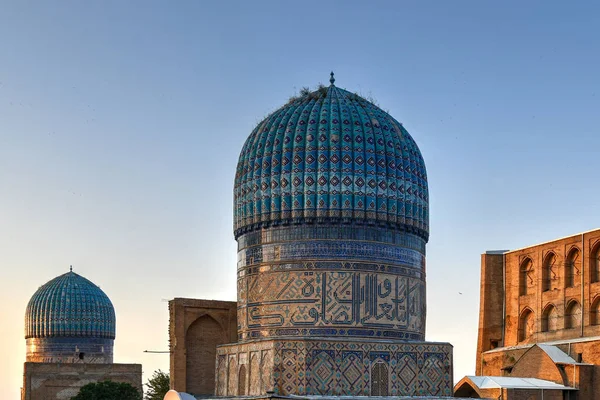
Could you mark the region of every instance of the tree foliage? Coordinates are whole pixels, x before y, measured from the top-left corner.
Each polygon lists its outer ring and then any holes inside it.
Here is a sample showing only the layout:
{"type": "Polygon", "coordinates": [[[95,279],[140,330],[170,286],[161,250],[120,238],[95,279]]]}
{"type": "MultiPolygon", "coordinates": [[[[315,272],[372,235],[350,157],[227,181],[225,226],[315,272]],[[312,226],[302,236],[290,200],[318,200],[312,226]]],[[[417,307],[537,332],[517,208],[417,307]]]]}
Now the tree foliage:
{"type": "Polygon", "coordinates": [[[145,396],[145,400],[163,400],[165,394],[169,391],[170,387],[170,381],[169,374],[164,372],[160,370],[154,371],[152,376],[145,385],[147,388],[145,396]]]}
{"type": "Polygon", "coordinates": [[[142,395],[135,387],[127,383],[108,381],[109,380],[100,382],[87,384],[82,387],[77,395],[71,398],[71,400],[142,400],[142,395]]]}

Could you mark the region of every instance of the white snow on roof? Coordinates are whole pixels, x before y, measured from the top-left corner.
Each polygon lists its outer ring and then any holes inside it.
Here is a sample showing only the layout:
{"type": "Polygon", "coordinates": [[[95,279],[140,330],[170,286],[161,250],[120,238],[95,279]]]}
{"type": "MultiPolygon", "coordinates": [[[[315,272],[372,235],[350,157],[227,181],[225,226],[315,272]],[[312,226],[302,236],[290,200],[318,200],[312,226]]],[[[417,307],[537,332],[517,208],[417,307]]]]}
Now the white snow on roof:
{"type": "Polygon", "coordinates": [[[467,378],[473,382],[479,389],[507,388],[518,389],[540,389],[571,390],[576,390],[576,389],[562,385],[549,381],[533,378],[504,377],[490,376],[467,376],[467,378]]]}

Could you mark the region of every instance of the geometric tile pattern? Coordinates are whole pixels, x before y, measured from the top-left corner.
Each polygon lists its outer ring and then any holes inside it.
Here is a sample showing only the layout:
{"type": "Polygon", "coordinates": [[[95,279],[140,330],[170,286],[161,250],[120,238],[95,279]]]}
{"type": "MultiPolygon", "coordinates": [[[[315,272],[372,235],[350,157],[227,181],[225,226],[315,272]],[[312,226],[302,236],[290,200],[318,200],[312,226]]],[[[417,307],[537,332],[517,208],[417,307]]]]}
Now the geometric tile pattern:
{"type": "Polygon", "coordinates": [[[286,230],[279,228],[277,233],[271,232],[272,228],[262,230],[264,243],[258,238],[243,240],[247,234],[240,236],[238,258],[238,339],[242,341],[278,337],[306,336],[337,337],[360,337],[408,340],[423,340],[425,323],[425,254],[410,245],[417,243],[420,238],[408,232],[389,234],[390,229],[385,227],[370,227],[368,232],[361,228],[351,227],[340,230],[329,224],[324,224],[314,231],[306,230],[304,240],[297,239],[293,232],[297,227],[290,227],[286,230]],[[334,232],[338,234],[337,240],[332,240],[334,232]],[[365,239],[379,239],[383,242],[365,239]]]}
{"type": "Polygon", "coordinates": [[[113,306],[110,300],[100,288],[85,278],[71,271],[57,277],[40,287],[31,298],[26,308],[25,325],[25,338],[36,337],[46,337],[69,336],[104,338],[115,339],[115,314],[113,306]]]}
{"type": "Polygon", "coordinates": [[[82,276],[70,271],[51,280],[40,287],[29,300],[25,315],[25,334],[27,350],[27,361],[36,362],[57,362],[66,363],[81,362],[82,358],[87,363],[112,363],[116,323],[115,313],[112,303],[105,293],[96,285],[82,276]]]}
{"type": "Polygon", "coordinates": [[[410,340],[423,340],[425,316],[425,284],[423,279],[400,275],[369,272],[302,270],[247,275],[239,279],[238,304],[238,335],[241,341],[272,337],[308,336],[365,337],[410,340]]]}
{"type": "MultiPolygon", "coordinates": [[[[452,396],[452,345],[445,343],[411,342],[384,342],[352,340],[340,341],[332,340],[288,339],[275,339],[268,341],[219,346],[218,355],[235,355],[255,351],[258,344],[264,349],[269,347],[273,350],[274,358],[267,364],[261,364],[261,373],[272,372],[274,380],[274,392],[281,395],[372,396],[373,390],[393,396],[452,396]],[[373,373],[377,374],[375,378],[379,386],[375,388],[371,386],[374,381],[373,373]],[[270,367],[272,371],[265,370],[270,367]]],[[[260,377],[251,377],[248,379],[260,379],[260,377]]]]}
{"type": "Polygon", "coordinates": [[[425,164],[415,141],[398,121],[372,103],[355,94],[332,85],[310,93],[306,93],[271,114],[256,127],[245,142],[239,158],[234,185],[234,229],[236,238],[244,233],[283,223],[326,222],[382,223],[394,228],[411,232],[427,240],[429,228],[428,191],[425,164]]]}

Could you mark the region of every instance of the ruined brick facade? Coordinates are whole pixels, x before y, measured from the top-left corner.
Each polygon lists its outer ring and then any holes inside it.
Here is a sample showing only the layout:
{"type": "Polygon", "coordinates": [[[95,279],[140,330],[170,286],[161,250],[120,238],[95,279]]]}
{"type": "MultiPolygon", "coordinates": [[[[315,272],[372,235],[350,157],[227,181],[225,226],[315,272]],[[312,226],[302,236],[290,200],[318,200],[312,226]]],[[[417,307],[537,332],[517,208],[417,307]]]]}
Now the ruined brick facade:
{"type": "Polygon", "coordinates": [[[600,393],[600,229],[583,233],[512,251],[487,252],[481,256],[481,289],[476,374],[482,376],[500,376],[533,377],[547,380],[578,388],[578,399],[591,398],[593,392],[600,393]],[[570,357],[574,362],[558,362],[548,359],[532,345],[542,343],[554,346],[570,357]]]}

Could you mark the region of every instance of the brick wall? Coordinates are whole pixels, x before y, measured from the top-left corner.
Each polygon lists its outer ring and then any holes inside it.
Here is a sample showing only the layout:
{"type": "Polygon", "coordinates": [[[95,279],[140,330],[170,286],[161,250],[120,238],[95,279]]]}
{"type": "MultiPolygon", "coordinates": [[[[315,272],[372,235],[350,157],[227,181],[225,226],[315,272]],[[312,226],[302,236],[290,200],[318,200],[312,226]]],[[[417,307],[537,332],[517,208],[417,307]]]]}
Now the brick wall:
{"type": "Polygon", "coordinates": [[[215,391],[215,371],[216,349],[217,345],[236,342],[237,336],[237,302],[175,298],[169,302],[170,319],[169,328],[170,352],[170,370],[171,388],[183,392],[199,395],[212,395],[215,391]]]}
{"type": "Polygon", "coordinates": [[[25,362],[24,367],[23,400],[67,400],[76,395],[85,384],[107,380],[129,383],[142,392],[142,366],[138,364],[109,364],[39,363],[25,362]]]}
{"type": "Polygon", "coordinates": [[[524,344],[600,336],[600,230],[596,230],[509,252],[503,255],[483,253],[481,265],[481,287],[479,329],[476,374],[483,374],[482,353],[492,349],[496,346],[506,347],[524,344]]]}

